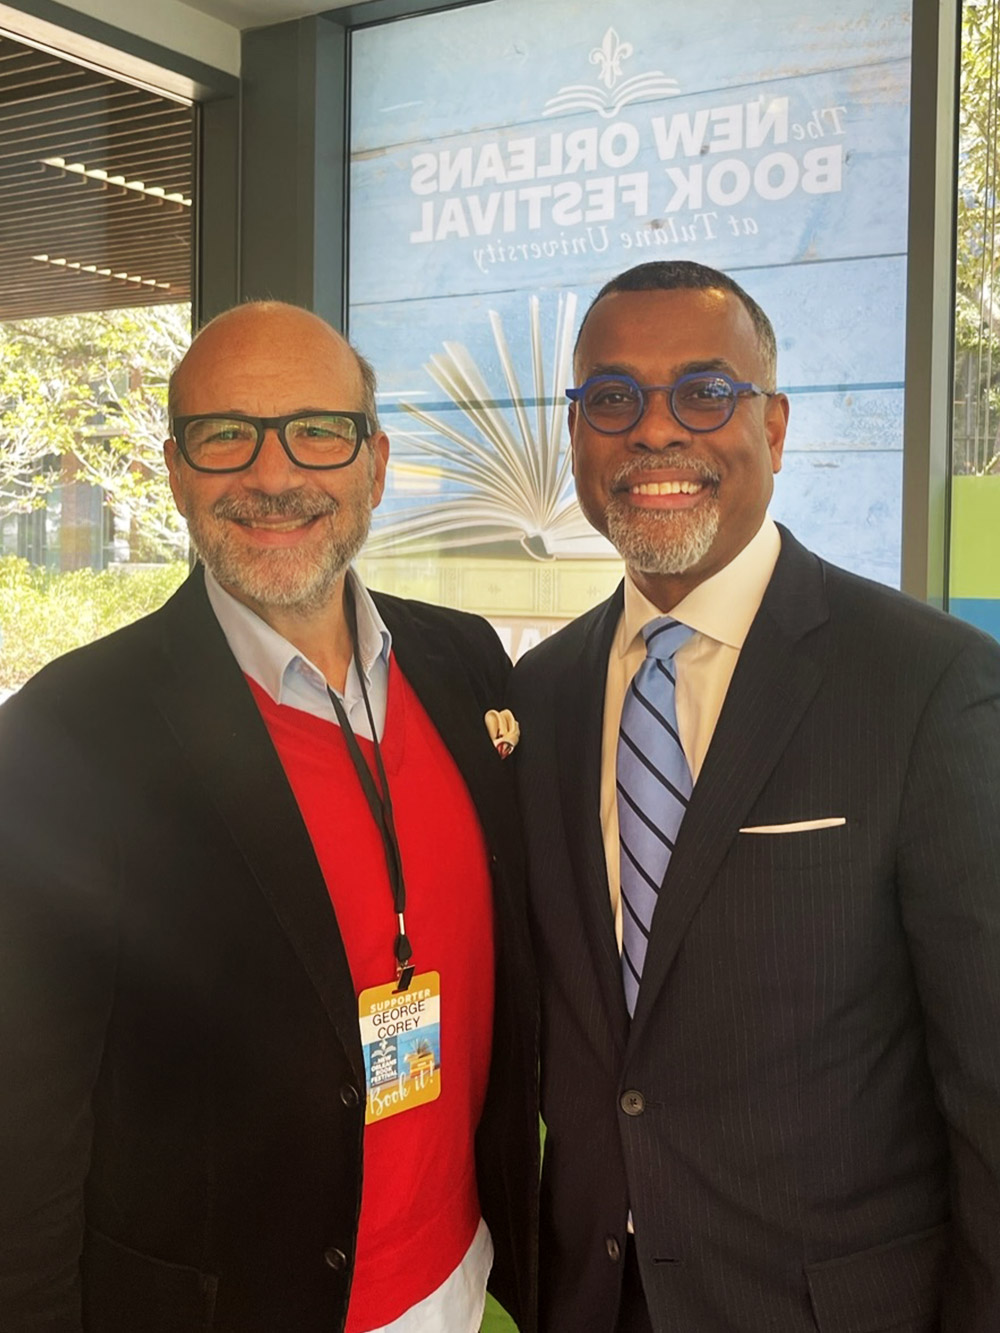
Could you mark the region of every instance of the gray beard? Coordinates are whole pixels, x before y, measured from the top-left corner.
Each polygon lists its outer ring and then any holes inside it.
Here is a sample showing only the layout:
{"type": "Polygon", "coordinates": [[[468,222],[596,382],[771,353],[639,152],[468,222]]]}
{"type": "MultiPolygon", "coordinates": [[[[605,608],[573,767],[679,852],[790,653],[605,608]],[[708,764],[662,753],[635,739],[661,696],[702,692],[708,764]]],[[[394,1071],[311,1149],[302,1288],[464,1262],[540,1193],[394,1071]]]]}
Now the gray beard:
{"type": "Polygon", "coordinates": [[[189,532],[200,556],[220,584],[247,601],[263,607],[281,608],[307,617],[326,606],[348,566],[362,548],[368,534],[372,512],[370,492],[345,510],[330,496],[298,490],[275,496],[258,495],[252,499],[223,498],[211,509],[213,518],[236,521],[275,516],[290,518],[342,514],[343,522],[335,526],[323,548],[309,554],[288,547],[251,552],[236,547],[212,524],[189,519],[189,532]]]}
{"type": "MultiPolygon", "coordinates": [[[[691,510],[667,511],[639,510],[629,504],[626,495],[615,495],[606,512],[608,536],[629,569],[648,575],[678,575],[698,564],[709,552],[717,536],[719,525],[719,505],[714,495],[691,510]]],[[[666,466],[685,469],[710,484],[717,483],[718,477],[697,460],[671,459],[659,456],[649,460],[645,470],[653,471],[666,466]]],[[[615,484],[628,478],[635,479],[637,471],[634,463],[622,468],[615,484]]]]}

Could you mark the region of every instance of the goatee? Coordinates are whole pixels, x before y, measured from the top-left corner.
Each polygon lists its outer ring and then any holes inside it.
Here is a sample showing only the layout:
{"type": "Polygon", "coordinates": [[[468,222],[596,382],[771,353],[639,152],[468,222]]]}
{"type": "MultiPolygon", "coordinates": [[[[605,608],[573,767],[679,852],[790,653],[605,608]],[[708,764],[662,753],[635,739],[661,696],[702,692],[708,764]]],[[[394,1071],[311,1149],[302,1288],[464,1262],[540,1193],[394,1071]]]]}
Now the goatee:
{"type": "Polygon", "coordinates": [[[612,480],[612,499],[606,511],[608,537],[630,569],[649,575],[679,575],[697,565],[709,552],[717,536],[719,525],[719,504],[715,493],[702,497],[692,509],[663,510],[640,508],[630,503],[625,487],[644,471],[685,470],[710,487],[716,487],[720,478],[708,465],[698,460],[681,456],[658,455],[637,466],[635,460],[623,466],[612,480]]]}

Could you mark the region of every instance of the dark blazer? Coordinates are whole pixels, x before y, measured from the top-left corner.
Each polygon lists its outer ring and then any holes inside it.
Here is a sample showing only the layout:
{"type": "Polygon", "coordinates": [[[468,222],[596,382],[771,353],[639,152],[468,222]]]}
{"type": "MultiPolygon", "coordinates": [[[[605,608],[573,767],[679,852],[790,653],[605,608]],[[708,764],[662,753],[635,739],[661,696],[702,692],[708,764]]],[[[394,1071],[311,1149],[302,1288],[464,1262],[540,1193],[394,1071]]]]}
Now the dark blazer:
{"type": "MultiPolygon", "coordinates": [[[[207,601],[199,571],[161,611],[46,668],[0,710],[0,1331],[48,1333],[332,1333],[345,1321],[359,1210],[365,1082],[354,989],[330,900],[300,814],[257,708],[207,601]]],[[[497,1253],[492,1285],[525,1330],[532,1330],[537,1142],[535,995],[529,956],[512,777],[486,736],[483,711],[500,705],[509,664],[490,628],[476,617],[377,595],[397,661],[445,741],[474,798],[493,858],[497,949],[496,1021],[488,1102],[477,1141],[481,1201],[497,1253]]],[[[399,1199],[400,1226],[419,1200],[399,1199]]]]}
{"type": "Polygon", "coordinates": [[[630,1206],[641,1273],[656,1333],[998,1333],[1000,1315],[1000,647],[966,625],[819,561],[783,531],[781,557],[743,649],[661,891],[634,1020],[626,1018],[598,814],[602,708],[609,648],[622,605],[622,591],[541,645],[515,668],[510,703],[523,733],[515,761],[529,857],[529,894],[542,997],[542,1109],[547,1128],[542,1185],[541,1328],[549,1333],[613,1331],[630,1206]],[[797,833],[746,833],[745,828],[844,816],[846,825],[797,833]]]}

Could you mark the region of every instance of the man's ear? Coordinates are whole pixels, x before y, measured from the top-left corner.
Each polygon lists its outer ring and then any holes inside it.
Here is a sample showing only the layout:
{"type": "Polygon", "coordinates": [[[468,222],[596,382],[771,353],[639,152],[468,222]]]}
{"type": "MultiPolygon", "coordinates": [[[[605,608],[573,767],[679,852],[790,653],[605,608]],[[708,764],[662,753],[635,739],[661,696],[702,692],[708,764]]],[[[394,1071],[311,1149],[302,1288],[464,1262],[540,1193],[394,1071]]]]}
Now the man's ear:
{"type": "Polygon", "coordinates": [[[388,438],[384,431],[378,430],[369,440],[368,444],[372,451],[374,462],[374,471],[372,487],[372,504],[375,508],[380,502],[384,492],[387,466],[390,448],[388,438]]]}
{"type": "Polygon", "coordinates": [[[771,457],[772,473],[776,474],[781,470],[784,444],[789,416],[789,400],[784,393],[776,393],[767,400],[765,415],[765,430],[768,448],[771,457]]]}
{"type": "Polygon", "coordinates": [[[168,478],[174,502],[181,516],[186,518],[186,512],[179,478],[180,468],[182,464],[178,447],[172,438],[168,438],[163,445],[163,453],[168,472],[168,478]]]}
{"type": "Polygon", "coordinates": [[[574,439],[578,405],[575,401],[571,400],[569,404],[567,417],[570,436],[571,461],[572,471],[575,478],[576,473],[576,466],[575,441],[574,439]]]}

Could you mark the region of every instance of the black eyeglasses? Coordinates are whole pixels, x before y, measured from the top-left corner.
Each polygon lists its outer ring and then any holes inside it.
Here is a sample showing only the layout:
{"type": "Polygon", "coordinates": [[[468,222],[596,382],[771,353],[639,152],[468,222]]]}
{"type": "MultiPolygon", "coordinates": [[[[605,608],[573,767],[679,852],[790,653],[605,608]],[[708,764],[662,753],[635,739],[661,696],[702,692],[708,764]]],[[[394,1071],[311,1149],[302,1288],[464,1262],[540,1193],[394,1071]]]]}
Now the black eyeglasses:
{"type": "Polygon", "coordinates": [[[172,435],[187,465],[200,472],[223,473],[236,472],[249,468],[258,456],[267,430],[274,429],[289,460],[303,469],[326,470],[345,467],[353,462],[372,430],[366,414],[355,412],[302,411],[283,416],[262,418],[233,414],[201,414],[173,418],[172,435]]]}
{"type": "Polygon", "coordinates": [[[643,386],[628,375],[601,374],[590,377],[580,387],[566,389],[567,396],[579,405],[586,422],[596,431],[603,434],[618,434],[629,430],[637,424],[646,410],[648,394],[655,392],[667,392],[671,411],[681,426],[695,433],[717,430],[731,419],[741,396],[774,396],[752,382],[738,382],[721,372],[693,372],[681,376],[673,385],[643,386]]]}

